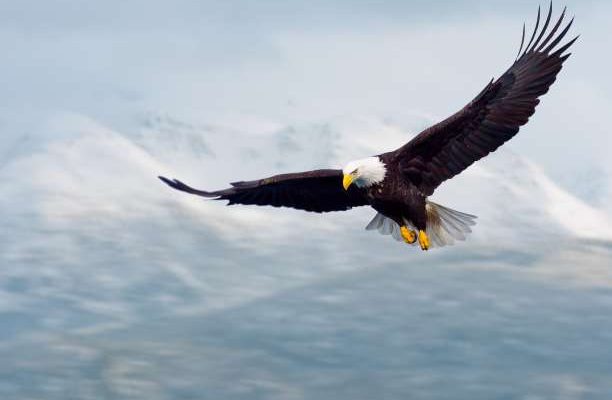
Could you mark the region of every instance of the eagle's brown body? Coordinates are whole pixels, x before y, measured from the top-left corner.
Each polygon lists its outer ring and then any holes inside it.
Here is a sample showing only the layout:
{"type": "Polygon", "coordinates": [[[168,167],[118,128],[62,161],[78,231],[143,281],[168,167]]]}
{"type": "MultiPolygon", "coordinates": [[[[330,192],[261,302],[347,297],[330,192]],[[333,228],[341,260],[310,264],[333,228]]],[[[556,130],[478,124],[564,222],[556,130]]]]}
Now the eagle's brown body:
{"type": "Polygon", "coordinates": [[[404,218],[410,221],[416,228],[422,230],[426,230],[426,211],[425,213],[426,196],[410,181],[403,178],[397,179],[402,176],[399,163],[394,160],[394,153],[387,153],[379,156],[379,157],[387,167],[387,173],[384,180],[381,183],[365,189],[367,199],[370,205],[378,212],[395,221],[398,225],[402,226],[404,218]]]}
{"type": "MultiPolygon", "coordinates": [[[[367,187],[351,186],[343,190],[343,170],[318,170],[292,174],[285,174],[254,181],[233,183],[229,189],[210,192],[193,189],[179,181],[159,177],[173,188],[198,195],[236,203],[290,207],[315,212],[342,211],[353,207],[369,205],[400,226],[411,225],[426,234],[430,222],[426,200],[442,182],[453,177],[512,138],[534,113],[540,97],[548,91],[569,55],[564,53],[577,38],[559,46],[572,24],[573,19],[560,31],[565,9],[554,26],[550,27],[552,6],[540,31],[540,10],[533,34],[522,52],[525,36],[524,28],[519,56],[509,69],[498,79],[489,83],[478,95],[461,110],[443,121],[426,129],[409,142],[397,150],[376,156],[384,165],[386,172],[383,180],[367,187]]],[[[441,212],[452,211],[441,206],[441,212]]],[[[453,218],[449,218],[448,224],[453,225],[453,218]]]]}

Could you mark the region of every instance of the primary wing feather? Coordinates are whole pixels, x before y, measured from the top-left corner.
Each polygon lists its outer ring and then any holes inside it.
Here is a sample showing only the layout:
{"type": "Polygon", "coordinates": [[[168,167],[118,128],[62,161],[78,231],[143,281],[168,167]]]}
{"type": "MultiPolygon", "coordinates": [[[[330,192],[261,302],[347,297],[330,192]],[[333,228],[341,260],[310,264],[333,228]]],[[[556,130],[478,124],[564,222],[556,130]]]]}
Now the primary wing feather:
{"type": "Polygon", "coordinates": [[[565,16],[565,8],[556,24],[542,41],[549,24],[552,11],[551,5],[543,28],[535,40],[539,24],[540,11],[538,9],[538,21],[528,44],[511,67],[496,81],[492,81],[467,105],[460,111],[443,121],[427,129],[401,148],[390,155],[398,162],[401,173],[425,195],[431,195],[437,186],[461,172],[474,162],[492,152],[515,135],[534,113],[540,97],[548,91],[569,55],[564,53],[574,42],[577,37],[555,50],[572,25],[573,18],[559,34],[555,36],[565,16]]]}
{"type": "Polygon", "coordinates": [[[205,197],[229,201],[228,205],[237,204],[266,205],[277,207],[288,207],[315,212],[345,211],[353,207],[368,205],[368,202],[362,190],[356,187],[351,187],[346,192],[343,188],[342,183],[343,174],[341,170],[328,169],[296,173],[276,175],[268,178],[251,181],[234,182],[230,188],[212,192],[195,189],[180,181],[159,177],[164,182],[174,189],[205,197]]]}

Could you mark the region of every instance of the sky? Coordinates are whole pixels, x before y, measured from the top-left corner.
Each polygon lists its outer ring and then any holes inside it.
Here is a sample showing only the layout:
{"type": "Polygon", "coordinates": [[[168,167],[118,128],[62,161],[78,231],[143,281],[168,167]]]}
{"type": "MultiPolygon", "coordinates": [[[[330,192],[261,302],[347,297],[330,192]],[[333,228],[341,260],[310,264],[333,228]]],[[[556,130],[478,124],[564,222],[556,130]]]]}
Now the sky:
{"type": "MultiPolygon", "coordinates": [[[[499,76],[510,64],[519,46],[521,23],[533,23],[536,5],[532,2],[433,2],[231,2],[132,2],[51,1],[40,4],[2,2],[2,45],[8,62],[2,66],[2,84],[6,92],[2,107],[7,132],[30,132],[55,113],[65,111],[83,113],[125,130],[134,114],[150,112],[170,113],[180,118],[237,125],[249,118],[264,124],[368,114],[410,125],[418,114],[437,121],[457,110],[470,100],[492,76],[499,76]]],[[[607,2],[569,2],[569,15],[578,15],[576,32],[583,36],[573,49],[576,53],[530,123],[529,132],[518,136],[509,146],[541,164],[560,184],[582,196],[604,196],[584,182],[586,176],[611,173],[606,151],[612,144],[604,126],[595,115],[603,115],[610,106],[606,53],[602,52],[607,2]]]]}
{"type": "Polygon", "coordinates": [[[607,153],[612,146],[606,123],[612,92],[606,40],[610,35],[608,2],[567,2],[569,15],[577,15],[572,32],[582,34],[558,78],[527,126],[504,147],[443,186],[432,199],[480,218],[467,242],[425,253],[364,229],[374,213],[367,209],[324,215],[257,207],[229,207],[171,191],[156,179],[160,173],[206,189],[221,188],[228,182],[314,168],[339,167],[349,160],[399,147],[424,128],[458,110],[514,61],[523,23],[534,26],[537,2],[417,1],[229,1],[225,2],[75,1],[0,1],[0,44],[6,61],[0,65],[0,82],[6,94],[0,98],[0,218],[0,358],[0,398],[237,398],[309,398],[610,399],[610,360],[612,291],[612,164],[607,153]]]}

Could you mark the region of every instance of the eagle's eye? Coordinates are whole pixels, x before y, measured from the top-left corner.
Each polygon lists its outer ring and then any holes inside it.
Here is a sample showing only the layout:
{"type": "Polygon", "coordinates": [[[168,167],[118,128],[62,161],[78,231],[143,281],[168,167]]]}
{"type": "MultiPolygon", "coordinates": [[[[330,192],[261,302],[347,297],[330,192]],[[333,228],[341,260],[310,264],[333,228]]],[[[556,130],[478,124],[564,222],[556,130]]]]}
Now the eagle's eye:
{"type": "Polygon", "coordinates": [[[351,175],[356,175],[358,171],[358,168],[357,168],[351,172],[351,175]]]}

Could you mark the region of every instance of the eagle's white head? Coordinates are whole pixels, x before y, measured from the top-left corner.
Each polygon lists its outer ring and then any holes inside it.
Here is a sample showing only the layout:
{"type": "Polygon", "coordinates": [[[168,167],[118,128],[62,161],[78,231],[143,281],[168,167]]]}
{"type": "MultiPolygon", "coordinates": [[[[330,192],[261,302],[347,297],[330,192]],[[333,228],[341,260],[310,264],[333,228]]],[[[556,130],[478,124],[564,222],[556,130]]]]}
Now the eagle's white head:
{"type": "Polygon", "coordinates": [[[349,162],[343,169],[343,185],[346,191],[352,183],[359,187],[368,187],[378,183],[382,182],[385,177],[386,171],[385,165],[379,158],[375,156],[349,162]]]}

